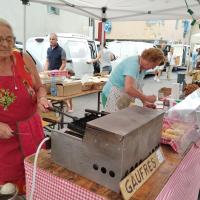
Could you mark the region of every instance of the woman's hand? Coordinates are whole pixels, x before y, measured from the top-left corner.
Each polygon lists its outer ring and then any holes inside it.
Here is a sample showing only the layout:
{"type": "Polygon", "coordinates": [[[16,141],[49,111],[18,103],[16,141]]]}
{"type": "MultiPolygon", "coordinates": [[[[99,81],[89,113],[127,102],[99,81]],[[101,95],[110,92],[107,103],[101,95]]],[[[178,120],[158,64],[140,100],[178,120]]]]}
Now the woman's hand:
{"type": "Polygon", "coordinates": [[[143,105],[145,107],[155,109],[156,107],[157,106],[153,103],[148,102],[144,102],[143,105]]]}
{"type": "Polygon", "coordinates": [[[49,107],[53,107],[50,101],[45,97],[41,97],[39,98],[38,99],[38,103],[37,101],[39,111],[42,112],[48,112],[49,110],[48,109],[49,107]]]}
{"type": "Polygon", "coordinates": [[[12,137],[13,135],[13,131],[9,126],[8,124],[1,122],[0,123],[0,139],[8,139],[12,137]]]}
{"type": "Polygon", "coordinates": [[[145,99],[147,100],[144,102],[154,103],[156,101],[157,97],[154,95],[147,95],[145,99]]]}

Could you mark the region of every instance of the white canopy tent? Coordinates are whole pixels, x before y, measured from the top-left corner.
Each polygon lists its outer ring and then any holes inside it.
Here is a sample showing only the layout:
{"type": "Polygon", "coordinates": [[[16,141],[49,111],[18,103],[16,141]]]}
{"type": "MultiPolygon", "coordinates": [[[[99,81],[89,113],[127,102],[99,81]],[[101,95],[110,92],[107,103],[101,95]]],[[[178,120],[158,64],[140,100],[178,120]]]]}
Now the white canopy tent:
{"type": "MultiPolygon", "coordinates": [[[[49,5],[68,11],[81,15],[87,16],[103,22],[107,20],[118,21],[129,21],[159,20],[182,19],[191,19],[193,18],[200,22],[200,0],[139,0],[141,1],[135,0],[20,0],[24,3],[39,3],[45,5],[49,5]],[[189,13],[188,9],[193,11],[192,17],[189,13]]],[[[26,31],[25,23],[26,24],[25,20],[26,18],[25,13],[24,18],[24,41],[26,37],[25,31],[26,31]]],[[[104,27],[104,22],[103,24],[102,31],[103,33],[104,27]]],[[[102,33],[102,42],[104,39],[102,33]]]]}
{"type": "Polygon", "coordinates": [[[98,20],[102,20],[102,14],[105,18],[113,21],[117,21],[144,20],[172,19],[182,19],[191,18],[190,14],[187,12],[188,8],[194,12],[193,17],[196,19],[200,19],[200,0],[139,0],[141,1],[135,0],[30,0],[30,2],[40,3],[46,5],[50,5],[85,16],[91,17],[98,20]],[[103,15],[102,13],[103,10],[105,14],[103,15]]]}

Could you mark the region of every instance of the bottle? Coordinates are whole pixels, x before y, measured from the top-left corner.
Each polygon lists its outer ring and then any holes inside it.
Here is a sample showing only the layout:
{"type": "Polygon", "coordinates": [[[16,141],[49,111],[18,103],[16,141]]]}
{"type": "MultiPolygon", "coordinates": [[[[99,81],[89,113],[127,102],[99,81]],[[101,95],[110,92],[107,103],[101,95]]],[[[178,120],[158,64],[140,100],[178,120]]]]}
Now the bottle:
{"type": "Polygon", "coordinates": [[[50,92],[52,96],[57,96],[57,91],[56,82],[55,75],[53,72],[51,78],[51,83],[50,92]]]}

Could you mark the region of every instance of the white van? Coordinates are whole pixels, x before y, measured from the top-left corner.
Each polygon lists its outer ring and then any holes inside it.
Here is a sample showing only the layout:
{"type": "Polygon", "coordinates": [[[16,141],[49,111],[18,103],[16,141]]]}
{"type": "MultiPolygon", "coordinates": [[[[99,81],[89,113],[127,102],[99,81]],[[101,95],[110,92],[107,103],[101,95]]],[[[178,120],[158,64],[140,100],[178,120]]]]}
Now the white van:
{"type": "MultiPolygon", "coordinates": [[[[92,64],[87,64],[87,61],[90,61],[91,59],[92,54],[89,45],[93,43],[93,41],[90,41],[88,37],[80,34],[62,33],[57,33],[59,46],[60,45],[66,52],[67,60],[67,67],[68,69],[72,69],[75,73],[76,78],[81,78],[84,74],[88,74],[92,76],[94,69],[92,64]]],[[[28,53],[32,56],[36,63],[38,71],[43,71],[43,70],[47,55],[47,50],[50,45],[49,40],[49,34],[48,36],[42,37],[34,37],[27,40],[26,45],[26,49],[28,53]]]]}
{"type": "Polygon", "coordinates": [[[170,46],[174,48],[174,54],[178,57],[177,62],[177,67],[179,68],[184,67],[182,68],[187,68],[189,66],[190,60],[190,47],[189,45],[179,44],[172,44],[174,45],[170,46]]]}
{"type": "MultiPolygon", "coordinates": [[[[112,62],[112,69],[114,69],[118,64],[119,63],[123,60],[130,56],[139,55],[146,49],[154,47],[152,43],[142,42],[124,41],[114,41],[112,42],[108,42],[107,44],[107,48],[115,55],[117,59],[113,61],[112,62]]],[[[147,69],[146,74],[154,74],[154,70],[148,70],[147,69]]]]}

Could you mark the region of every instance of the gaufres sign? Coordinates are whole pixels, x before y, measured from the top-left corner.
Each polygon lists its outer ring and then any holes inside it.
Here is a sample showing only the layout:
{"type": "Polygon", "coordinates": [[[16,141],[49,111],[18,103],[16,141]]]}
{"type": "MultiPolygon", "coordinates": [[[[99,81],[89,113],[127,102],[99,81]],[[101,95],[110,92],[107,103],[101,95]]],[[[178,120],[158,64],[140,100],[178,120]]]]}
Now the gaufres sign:
{"type": "Polygon", "coordinates": [[[120,189],[124,199],[126,200],[130,199],[133,195],[144,183],[156,170],[164,160],[164,157],[161,148],[159,148],[153,153],[144,161],[133,171],[124,179],[120,182],[120,189]]]}

